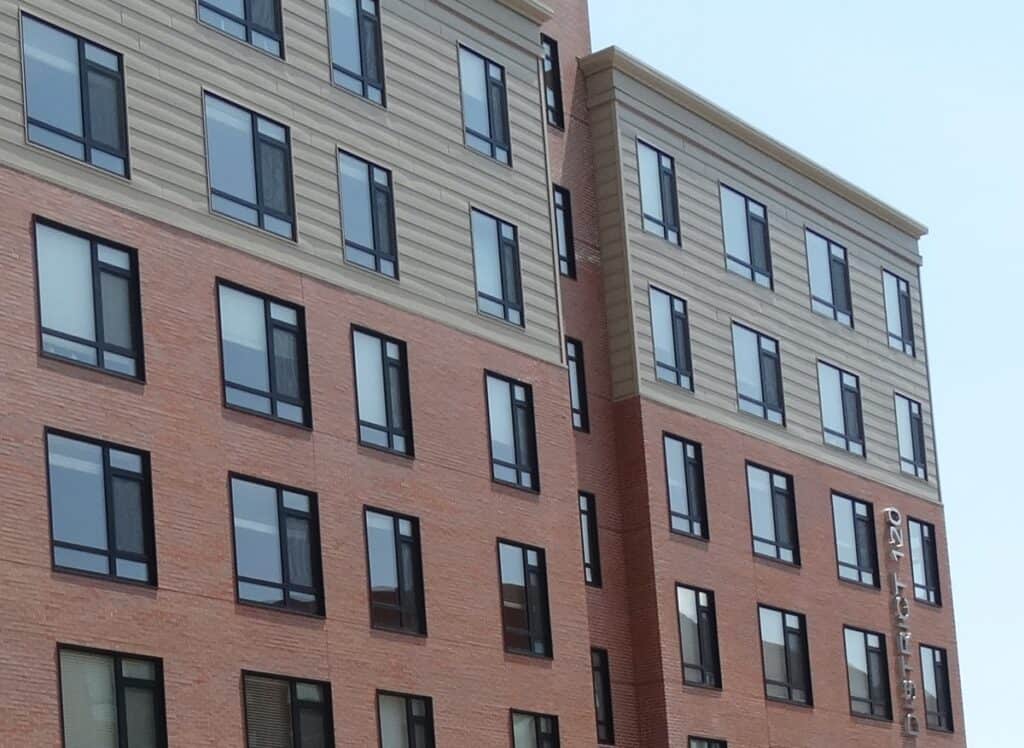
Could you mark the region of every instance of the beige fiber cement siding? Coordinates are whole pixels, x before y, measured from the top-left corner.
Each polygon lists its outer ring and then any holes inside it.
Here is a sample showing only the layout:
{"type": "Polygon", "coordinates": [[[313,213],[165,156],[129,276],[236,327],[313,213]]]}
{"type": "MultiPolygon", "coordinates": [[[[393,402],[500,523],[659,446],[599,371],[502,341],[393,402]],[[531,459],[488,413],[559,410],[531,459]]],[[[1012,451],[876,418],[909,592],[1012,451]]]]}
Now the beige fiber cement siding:
{"type": "Polygon", "coordinates": [[[0,123],[0,162],[303,272],[550,361],[560,361],[561,351],[549,201],[549,188],[538,72],[539,39],[536,24],[502,3],[453,0],[392,0],[383,5],[383,50],[388,102],[386,110],[331,84],[325,0],[292,0],[284,4],[284,60],[275,58],[198,22],[196,0],[28,0],[0,5],[0,94],[6,101],[0,123]],[[120,52],[124,56],[132,178],[125,180],[26,143],[23,119],[19,9],[120,52]],[[205,90],[287,125],[291,132],[298,240],[293,243],[209,212],[202,98],[205,90]],[[337,161],[339,147],[393,170],[401,281],[383,278],[343,263],[337,161]],[[469,208],[478,207],[515,224],[519,230],[526,327],[522,329],[477,314],[469,208]],[[506,167],[464,147],[457,53],[460,42],[504,65],[508,81],[513,167],[506,167]]]}

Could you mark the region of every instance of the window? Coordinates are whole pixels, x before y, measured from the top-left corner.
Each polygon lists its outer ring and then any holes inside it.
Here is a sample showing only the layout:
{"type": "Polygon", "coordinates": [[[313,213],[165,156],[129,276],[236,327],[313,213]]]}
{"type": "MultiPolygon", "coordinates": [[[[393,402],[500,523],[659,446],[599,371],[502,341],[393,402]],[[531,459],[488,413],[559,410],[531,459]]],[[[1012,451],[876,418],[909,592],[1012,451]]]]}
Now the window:
{"type": "Polygon", "coordinates": [[[819,361],[818,372],[824,439],[826,443],[846,450],[860,456],[865,456],[865,448],[859,376],[819,361]]]}
{"type": "Polygon", "coordinates": [[[530,490],[540,491],[533,408],[532,389],[529,385],[488,372],[486,379],[487,404],[490,438],[490,449],[493,480],[530,490]]]}
{"type": "Polygon", "coordinates": [[[276,56],[283,57],[281,11],[279,0],[199,0],[199,17],[201,21],[228,34],[276,56]]]}
{"type": "Polygon", "coordinates": [[[524,325],[517,229],[512,225],[475,209],[472,212],[472,235],[474,250],[474,261],[477,289],[478,308],[481,312],[520,326],[524,325]]]}
{"type": "Polygon", "coordinates": [[[357,413],[360,443],[411,456],[413,452],[413,444],[406,347],[404,342],[382,336],[367,330],[353,328],[353,341],[357,398],[357,413]]]}
{"type": "Polygon", "coordinates": [[[850,706],[852,714],[888,720],[892,718],[892,713],[885,640],[882,635],[845,626],[844,630],[850,701],[850,706]]]}
{"type": "Polygon", "coordinates": [[[799,542],[797,529],[795,503],[791,477],[777,472],[748,463],[747,474],[752,530],[753,550],[755,554],[796,565],[800,564],[799,542]]]}
{"type": "Polygon", "coordinates": [[[307,426],[311,426],[304,313],[302,308],[223,282],[218,282],[221,335],[222,363],[226,402],[229,406],[307,426]]]}
{"type": "Polygon", "coordinates": [[[416,518],[368,508],[365,512],[371,621],[373,627],[420,635],[426,635],[426,625],[419,522],[416,518]]]}
{"type": "Polygon", "coordinates": [[[571,194],[567,189],[557,186],[553,186],[553,198],[555,209],[555,224],[560,271],[562,275],[571,278],[576,278],[576,264],[571,200],[571,194]]]}
{"type": "Polygon", "coordinates": [[[589,585],[597,587],[602,586],[602,581],[596,508],[596,499],[591,493],[579,492],[579,508],[582,539],[583,559],[585,582],[589,585]]]}
{"type": "Polygon", "coordinates": [[[234,530],[235,557],[238,599],[242,601],[316,615],[323,615],[324,611],[317,501],[315,495],[249,478],[232,476],[230,481],[234,530]]]}
{"type": "Polygon", "coordinates": [[[350,154],[339,152],[340,188],[342,203],[344,247],[344,255],[347,262],[393,278],[398,278],[398,261],[392,179],[391,172],[350,154]]]}
{"type": "Polygon", "coordinates": [[[163,683],[162,661],[156,659],[95,651],[62,645],[58,647],[60,671],[59,675],[64,744],[68,748],[154,748],[167,745],[163,683]]]}
{"type": "Polygon", "coordinates": [[[650,291],[651,319],[656,375],[659,380],[674,384],[686,389],[693,390],[691,350],[686,301],[652,287],[650,291]]]}
{"type": "Polygon", "coordinates": [[[122,55],[24,14],[22,20],[25,103],[29,141],[121,176],[129,176],[129,170],[123,62],[122,55]]]}
{"type": "Polygon", "coordinates": [[[507,165],[511,165],[511,153],[505,71],[504,67],[460,45],[459,50],[459,61],[465,142],[468,147],[507,165]]]}
{"type": "Polygon", "coordinates": [[[377,0],[329,0],[329,25],[332,78],[335,84],[380,105],[385,105],[385,89],[380,16],[377,0]]]}
{"type": "Polygon", "coordinates": [[[204,97],[206,122],[207,152],[211,209],[215,212],[263,229],[288,239],[295,239],[290,140],[288,128],[262,116],[207,93],[204,97]]]}
{"type": "Polygon", "coordinates": [[[901,471],[922,479],[927,479],[927,466],[922,409],[920,403],[898,394],[894,395],[901,471]]]}
{"type": "Polygon", "coordinates": [[[938,560],[934,525],[910,518],[908,523],[910,534],[910,545],[915,599],[938,606],[942,604],[939,580],[938,560]]]}
{"type": "Polygon", "coordinates": [[[499,554],[504,640],[505,651],[551,658],[552,654],[545,558],[544,550],[505,541],[498,541],[499,554]]]}
{"type": "Polygon", "coordinates": [[[677,585],[677,608],[683,670],[683,679],[686,684],[718,688],[722,686],[720,669],[714,593],[706,590],[677,585]]]}
{"type": "Polygon", "coordinates": [[[953,718],[946,649],[922,645],[920,649],[923,681],[925,696],[926,725],[930,729],[953,732],[953,718]]]}
{"type": "Polygon", "coordinates": [[[512,718],[513,748],[559,748],[560,744],[558,726],[558,718],[554,716],[522,712],[513,710],[511,714],[512,718]]]}
{"type": "Polygon", "coordinates": [[[541,44],[543,49],[544,77],[547,118],[550,125],[560,128],[565,128],[561,76],[558,45],[556,41],[545,35],[541,35],[541,44]]]}
{"type": "Polygon", "coordinates": [[[915,356],[915,348],[910,287],[906,280],[888,271],[883,271],[884,298],[888,341],[890,346],[911,356],[915,356]]]}
{"type": "Polygon", "coordinates": [[[157,582],[149,456],[143,452],[78,436],[48,430],[46,434],[53,558],[54,567],[60,570],[82,572],[155,586],[157,582]]]}
{"type": "Polygon", "coordinates": [[[566,338],[566,349],[569,378],[572,419],[574,429],[585,432],[589,432],[589,421],[585,369],[582,342],[571,338],[566,338]]]}
{"type": "Polygon", "coordinates": [[[766,698],[807,705],[812,705],[812,699],[805,618],[800,614],[768,607],[761,605],[759,611],[766,698]]]}
{"type": "Polygon", "coordinates": [[[644,231],[658,235],[674,244],[680,244],[679,218],[674,158],[638,140],[639,177],[644,231]]]}
{"type": "Polygon", "coordinates": [[[594,692],[597,734],[598,742],[603,745],[615,745],[615,739],[608,651],[603,649],[591,648],[591,664],[594,692]]]}
{"type": "Polygon", "coordinates": [[[745,277],[766,288],[772,288],[772,271],[766,207],[742,194],[722,185],[720,190],[722,207],[723,234],[726,252],[726,265],[729,270],[745,277]]]}
{"type": "Polygon", "coordinates": [[[878,586],[878,565],[872,506],[866,502],[833,493],[832,499],[838,570],[839,578],[874,587],[878,586]]]}
{"type": "Polygon", "coordinates": [[[723,741],[703,738],[689,737],[689,748],[727,748],[727,743],[723,741]]]}
{"type": "Polygon", "coordinates": [[[37,268],[42,349],[44,353],[138,379],[144,379],[138,267],[135,251],[38,220],[35,225],[37,268]]]}
{"type": "Polygon", "coordinates": [[[701,445],[665,433],[663,441],[670,515],[670,526],[672,531],[701,538],[708,538],[706,515],[705,490],[701,445]]]}
{"type": "Polygon", "coordinates": [[[846,249],[813,231],[807,230],[805,234],[809,272],[812,308],[815,312],[834,319],[848,327],[853,325],[849,272],[846,249]]]}
{"type": "Polygon", "coordinates": [[[778,341],[741,325],[733,323],[733,337],[738,403],[739,409],[780,425],[785,424],[785,414],[780,351],[778,341]]]}
{"type": "Polygon", "coordinates": [[[435,748],[432,699],[426,697],[382,692],[378,692],[377,697],[381,748],[435,748]]]}
{"type": "Polygon", "coordinates": [[[265,748],[281,746],[300,746],[304,748],[334,748],[330,685],[325,683],[243,672],[243,678],[247,748],[265,748]]]}

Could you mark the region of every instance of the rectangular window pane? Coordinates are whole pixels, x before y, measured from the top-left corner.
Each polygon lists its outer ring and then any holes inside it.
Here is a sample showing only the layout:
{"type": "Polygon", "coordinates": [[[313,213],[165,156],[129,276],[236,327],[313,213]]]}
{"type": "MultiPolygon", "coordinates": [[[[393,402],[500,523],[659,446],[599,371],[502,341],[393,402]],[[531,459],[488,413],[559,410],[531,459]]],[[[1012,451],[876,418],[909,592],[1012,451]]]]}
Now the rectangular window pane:
{"type": "Polygon", "coordinates": [[[25,15],[22,21],[26,84],[27,109],[29,117],[75,136],[83,136],[82,106],[79,72],[78,41],[75,37],[25,15]]]}
{"type": "Polygon", "coordinates": [[[62,649],[60,655],[61,697],[64,727],[64,740],[66,748],[118,748],[117,730],[118,718],[114,685],[114,663],[112,658],[101,655],[62,649]]]}
{"type": "Polygon", "coordinates": [[[42,327],[89,341],[96,341],[95,326],[92,269],[92,252],[87,239],[41,224],[36,224],[37,253],[39,268],[40,311],[42,327]]]}
{"type": "Polygon", "coordinates": [[[360,332],[354,332],[354,339],[359,417],[360,421],[365,421],[386,429],[387,425],[384,384],[384,374],[382,352],[382,341],[376,337],[360,332]]]}
{"type": "Polygon", "coordinates": [[[90,70],[86,74],[86,84],[89,102],[89,127],[91,138],[95,144],[114,152],[119,152],[124,141],[124,134],[121,117],[123,108],[121,98],[122,90],[121,83],[117,76],[90,70]]]}
{"type": "Polygon", "coordinates": [[[742,266],[750,266],[752,261],[748,232],[748,214],[746,197],[722,185],[721,191],[723,231],[727,256],[740,262],[742,266]]]}
{"type": "Polygon", "coordinates": [[[246,675],[244,679],[245,721],[247,732],[247,748],[277,748],[293,746],[291,689],[288,681],[251,675],[246,675]]]}
{"type": "Polygon", "coordinates": [[[368,250],[375,250],[369,174],[369,167],[367,163],[347,154],[339,155],[341,170],[341,187],[344,237],[346,242],[368,250]]]}
{"type": "Polygon", "coordinates": [[[548,602],[543,550],[504,542],[499,542],[499,565],[501,584],[505,649],[511,652],[551,657],[550,630],[548,624],[548,602]]]}
{"type": "Polygon", "coordinates": [[[638,143],[641,199],[644,216],[660,224],[665,220],[661,190],[661,183],[659,161],[659,155],[657,151],[643,143],[638,143]]]}
{"type": "Polygon", "coordinates": [[[598,741],[604,745],[614,745],[615,737],[609,660],[608,651],[600,649],[591,649],[591,660],[595,707],[597,733],[598,741]]]}
{"type": "Polygon", "coordinates": [[[205,99],[208,157],[211,188],[251,205],[256,204],[256,181],[253,142],[253,125],[251,113],[218,98],[207,95],[205,99]]]}
{"type": "Polygon", "coordinates": [[[240,576],[277,584],[283,584],[280,530],[276,489],[270,486],[232,478],[232,499],[235,533],[235,546],[237,569],[240,576]]]}
{"type": "Polygon", "coordinates": [[[541,42],[544,54],[543,61],[544,67],[545,99],[548,121],[552,125],[558,127],[564,127],[564,113],[562,95],[562,84],[560,70],[560,63],[557,42],[547,36],[541,35],[541,42]]]}

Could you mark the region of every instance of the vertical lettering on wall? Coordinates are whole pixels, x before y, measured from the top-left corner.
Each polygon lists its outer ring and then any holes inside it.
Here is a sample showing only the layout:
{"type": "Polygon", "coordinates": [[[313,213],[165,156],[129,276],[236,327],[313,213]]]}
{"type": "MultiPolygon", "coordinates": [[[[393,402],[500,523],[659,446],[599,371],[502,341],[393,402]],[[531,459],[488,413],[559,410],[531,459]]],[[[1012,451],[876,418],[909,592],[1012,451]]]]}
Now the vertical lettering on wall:
{"type": "Polygon", "coordinates": [[[903,733],[906,737],[915,738],[920,734],[920,724],[916,713],[917,687],[913,677],[912,653],[910,624],[911,612],[910,598],[907,593],[907,586],[902,580],[901,562],[905,555],[905,544],[904,517],[901,511],[892,507],[884,510],[889,550],[888,555],[892,596],[892,607],[896,646],[895,651],[898,669],[898,693],[902,706],[903,713],[902,722],[903,733]]]}

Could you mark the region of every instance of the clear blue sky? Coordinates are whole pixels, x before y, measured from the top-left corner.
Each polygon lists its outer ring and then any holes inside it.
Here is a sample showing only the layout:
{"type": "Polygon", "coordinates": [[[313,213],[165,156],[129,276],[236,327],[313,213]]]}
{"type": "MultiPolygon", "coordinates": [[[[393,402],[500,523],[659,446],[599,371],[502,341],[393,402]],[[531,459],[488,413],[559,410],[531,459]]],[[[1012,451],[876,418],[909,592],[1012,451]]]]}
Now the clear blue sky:
{"type": "Polygon", "coordinates": [[[1022,316],[1024,289],[1024,4],[1016,0],[977,0],[971,4],[946,0],[788,0],[781,2],[699,0],[590,0],[594,49],[615,44],[929,226],[931,234],[922,241],[924,294],[942,487],[946,510],[969,745],[987,748],[1019,748],[1024,743],[1018,719],[1020,675],[1024,670],[1024,593],[1017,590],[1024,568],[1024,492],[1015,470],[1024,459],[1024,336],[1013,320],[1022,316]]]}

